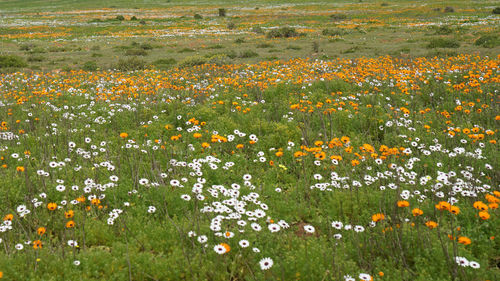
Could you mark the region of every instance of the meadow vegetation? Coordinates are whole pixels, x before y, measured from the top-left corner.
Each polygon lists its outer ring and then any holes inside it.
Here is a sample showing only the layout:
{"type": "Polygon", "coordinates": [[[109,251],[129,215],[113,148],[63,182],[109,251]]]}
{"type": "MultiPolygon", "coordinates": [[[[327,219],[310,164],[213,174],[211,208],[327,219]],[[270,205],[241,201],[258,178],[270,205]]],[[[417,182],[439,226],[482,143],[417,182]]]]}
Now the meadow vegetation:
{"type": "Polygon", "coordinates": [[[499,81],[499,13],[494,1],[336,1],[332,3],[257,0],[253,2],[145,1],[110,0],[106,1],[14,1],[0,1],[0,213],[0,280],[499,280],[500,274],[500,232],[499,81]]]}

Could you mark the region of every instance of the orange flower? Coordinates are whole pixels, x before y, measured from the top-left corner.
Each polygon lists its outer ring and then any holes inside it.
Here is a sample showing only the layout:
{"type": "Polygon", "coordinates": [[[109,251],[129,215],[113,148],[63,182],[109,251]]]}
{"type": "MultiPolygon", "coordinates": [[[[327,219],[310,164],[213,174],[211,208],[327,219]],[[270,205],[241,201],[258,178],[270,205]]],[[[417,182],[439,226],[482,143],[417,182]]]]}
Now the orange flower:
{"type": "Polygon", "coordinates": [[[451,206],[451,204],[445,201],[440,201],[439,203],[435,205],[436,209],[441,210],[450,210],[451,206]]]}
{"type": "Polygon", "coordinates": [[[486,211],[483,211],[479,212],[479,217],[484,220],[486,220],[490,218],[490,214],[486,211]]]}
{"type": "Polygon", "coordinates": [[[402,201],[398,201],[397,204],[398,207],[409,207],[409,205],[410,205],[408,201],[404,200],[400,200],[402,201]]]}
{"type": "Polygon", "coordinates": [[[226,253],[230,251],[231,249],[231,248],[228,244],[224,243],[219,244],[224,247],[226,249],[226,253]]]}
{"type": "Polygon", "coordinates": [[[377,213],[377,214],[372,215],[372,221],[377,222],[381,221],[385,219],[385,215],[381,213],[377,213]]]}
{"type": "Polygon", "coordinates": [[[488,206],[484,203],[481,201],[476,201],[475,203],[474,201],[473,207],[477,209],[482,211],[486,211],[488,208],[488,206]]]}
{"type": "Polygon", "coordinates": [[[10,221],[14,220],[13,219],[13,214],[8,214],[2,219],[5,221],[9,220],[10,221]]]}
{"type": "Polygon", "coordinates": [[[46,230],[46,228],[44,227],[39,227],[37,230],[37,234],[41,236],[44,234],[45,234],[46,230]]]}
{"type": "Polygon", "coordinates": [[[37,240],[33,241],[33,248],[36,249],[40,249],[42,248],[42,244],[41,240],[37,240]]]}
{"type": "Polygon", "coordinates": [[[381,277],[385,276],[384,275],[384,272],[381,271],[377,274],[381,277]]]}
{"type": "Polygon", "coordinates": [[[412,213],[414,217],[419,216],[423,214],[423,211],[421,209],[415,208],[412,210],[412,213]]]}
{"type": "Polygon", "coordinates": [[[67,227],[65,228],[73,228],[75,226],[75,222],[71,220],[67,222],[65,226],[67,227]]]}
{"type": "Polygon", "coordinates": [[[16,171],[20,172],[24,172],[25,170],[26,169],[22,166],[17,166],[16,169],[16,171]]]}
{"type": "Polygon", "coordinates": [[[193,136],[195,138],[201,138],[202,136],[202,134],[198,133],[194,133],[193,136]]]}
{"type": "Polygon", "coordinates": [[[274,154],[278,157],[282,157],[283,156],[283,152],[281,151],[279,151],[274,154]]]}
{"type": "Polygon", "coordinates": [[[426,226],[431,229],[436,228],[438,226],[437,222],[431,221],[429,221],[425,223],[426,226]]]}
{"type": "Polygon", "coordinates": [[[460,213],[460,211],[459,207],[455,206],[451,206],[449,211],[454,214],[456,215],[460,213]]]}
{"type": "Polygon", "coordinates": [[[64,213],[65,217],[66,218],[68,219],[73,217],[74,215],[74,211],[72,210],[70,210],[64,213]]]}
{"type": "Polygon", "coordinates": [[[499,203],[500,201],[500,199],[499,199],[494,196],[490,194],[486,194],[485,197],[486,200],[490,203],[499,203]]]}
{"type": "Polygon", "coordinates": [[[236,147],[238,149],[243,149],[244,147],[244,145],[242,144],[237,144],[236,147]]]}
{"type": "Polygon", "coordinates": [[[120,132],[120,137],[123,138],[127,138],[128,136],[128,134],[124,132],[122,132],[121,134],[120,132]]]}
{"type": "Polygon", "coordinates": [[[56,210],[57,206],[57,204],[55,203],[49,203],[48,202],[47,207],[50,211],[52,211],[56,210]]]}
{"type": "Polygon", "coordinates": [[[467,245],[471,244],[471,240],[468,237],[462,236],[461,235],[458,239],[458,243],[462,244],[467,245]]]}
{"type": "Polygon", "coordinates": [[[203,142],[202,145],[203,149],[204,147],[205,149],[210,147],[210,144],[206,142],[203,142]]]}
{"type": "Polygon", "coordinates": [[[498,209],[499,204],[497,203],[492,203],[488,204],[488,206],[489,208],[495,210],[493,209],[498,209]]]}

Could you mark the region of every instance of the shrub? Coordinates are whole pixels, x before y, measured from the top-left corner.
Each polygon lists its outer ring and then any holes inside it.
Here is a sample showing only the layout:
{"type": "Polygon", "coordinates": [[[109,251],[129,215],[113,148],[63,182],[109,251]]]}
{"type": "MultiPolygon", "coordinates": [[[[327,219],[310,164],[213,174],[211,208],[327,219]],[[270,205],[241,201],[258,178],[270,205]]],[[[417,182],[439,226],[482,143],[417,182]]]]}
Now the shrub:
{"type": "Polygon", "coordinates": [[[227,28],[230,30],[232,30],[236,28],[236,24],[234,22],[230,22],[227,24],[227,28]]]}
{"type": "Polygon", "coordinates": [[[493,48],[499,45],[500,45],[500,39],[497,37],[493,35],[487,34],[489,35],[484,35],[477,39],[474,43],[477,46],[481,46],[487,48],[493,48]]]}
{"type": "Polygon", "coordinates": [[[184,48],[178,51],[178,53],[192,52],[196,51],[192,49],[185,47],[187,48],[184,48]]]}
{"type": "Polygon", "coordinates": [[[448,6],[444,8],[444,12],[447,13],[453,13],[455,11],[453,7],[448,6]]]}
{"type": "Polygon", "coordinates": [[[246,41],[242,38],[237,38],[235,41],[235,43],[240,44],[245,42],[246,41]]]}
{"type": "Polygon", "coordinates": [[[335,21],[338,21],[347,19],[347,16],[344,14],[336,13],[338,14],[334,14],[330,15],[330,18],[335,21]]]}
{"type": "Polygon", "coordinates": [[[29,51],[31,54],[38,53],[46,53],[47,51],[42,47],[35,47],[29,51]]]}
{"type": "Polygon", "coordinates": [[[132,21],[136,21],[139,19],[135,16],[133,16],[129,19],[132,21]]]}
{"type": "Polygon", "coordinates": [[[179,63],[179,67],[190,67],[195,66],[202,65],[207,63],[207,58],[197,55],[195,56],[190,56],[186,57],[180,62],[179,63]]]}
{"type": "Polygon", "coordinates": [[[222,8],[219,8],[218,11],[218,16],[221,17],[225,17],[226,15],[226,9],[222,8]]]}
{"type": "Polygon", "coordinates": [[[154,48],[151,44],[147,43],[143,43],[139,45],[140,48],[144,50],[152,50],[154,48]]]}
{"type": "Polygon", "coordinates": [[[177,61],[173,58],[167,58],[163,59],[159,59],[157,60],[152,64],[156,65],[161,64],[175,64],[176,62],[177,61]]]}
{"type": "Polygon", "coordinates": [[[165,58],[163,59],[159,59],[154,62],[153,61],[153,65],[161,69],[165,69],[169,68],[176,63],[176,60],[173,58],[165,58]]]}
{"type": "Polygon", "coordinates": [[[445,26],[442,26],[435,28],[435,34],[440,35],[444,35],[451,34],[453,31],[453,29],[448,26],[444,25],[445,26]]]}
{"type": "Polygon", "coordinates": [[[145,25],[146,23],[146,21],[145,20],[141,20],[139,23],[142,25],[145,25]]]}
{"type": "Polygon", "coordinates": [[[320,49],[320,47],[319,42],[315,41],[312,44],[312,49],[313,53],[319,53],[320,49]]]}
{"type": "Polygon", "coordinates": [[[267,37],[270,38],[286,38],[295,37],[299,36],[299,33],[294,29],[296,28],[288,27],[280,27],[282,28],[270,30],[267,34],[267,37]]]}
{"type": "Polygon", "coordinates": [[[115,18],[115,19],[120,21],[124,21],[125,19],[123,15],[117,15],[115,18]]]}
{"type": "Polygon", "coordinates": [[[322,35],[327,36],[339,36],[344,35],[347,33],[342,29],[337,28],[333,29],[332,29],[327,28],[322,30],[322,35]]]}
{"type": "Polygon", "coordinates": [[[208,46],[207,49],[221,49],[225,48],[224,46],[220,44],[215,44],[217,45],[208,46]]]}
{"type": "Polygon", "coordinates": [[[210,64],[214,64],[219,66],[224,65],[230,64],[232,63],[230,58],[225,54],[217,54],[208,58],[207,63],[210,64]]]}
{"type": "Polygon", "coordinates": [[[260,27],[258,26],[254,26],[253,28],[252,26],[251,32],[259,34],[264,34],[264,30],[260,27]]]}
{"type": "Polygon", "coordinates": [[[258,48],[269,48],[273,47],[273,45],[268,43],[261,43],[256,46],[258,48]]]}
{"type": "Polygon", "coordinates": [[[500,7],[497,7],[493,9],[492,12],[494,14],[500,14],[500,7]]]}
{"type": "Polygon", "coordinates": [[[126,71],[141,70],[146,68],[146,62],[143,60],[139,58],[135,57],[130,57],[132,58],[124,59],[120,59],[115,67],[117,69],[122,71],[126,71]]]}
{"type": "Polygon", "coordinates": [[[427,48],[458,48],[460,45],[460,43],[455,40],[451,39],[443,38],[434,38],[433,40],[432,38],[427,46],[427,48]]]}
{"type": "Polygon", "coordinates": [[[96,62],[94,61],[88,61],[83,64],[82,69],[86,71],[96,71],[98,68],[98,66],[96,62]]]}
{"type": "Polygon", "coordinates": [[[146,56],[147,54],[147,52],[143,49],[130,49],[125,52],[125,55],[130,56],[146,56]]]}
{"type": "Polygon", "coordinates": [[[239,55],[240,58],[249,58],[259,56],[259,54],[251,50],[244,50],[246,51],[242,51],[239,55]]]}
{"type": "Polygon", "coordinates": [[[19,56],[11,55],[0,55],[0,68],[10,68],[23,67],[27,66],[26,62],[20,57],[19,56]]]}
{"type": "Polygon", "coordinates": [[[24,51],[30,51],[36,47],[37,46],[32,43],[28,43],[20,45],[19,50],[24,51]]]}
{"type": "Polygon", "coordinates": [[[195,14],[194,17],[194,19],[202,19],[203,17],[199,14],[195,14]]]}
{"type": "Polygon", "coordinates": [[[44,60],[44,57],[39,55],[36,55],[28,57],[27,61],[30,62],[40,62],[44,60]]]}

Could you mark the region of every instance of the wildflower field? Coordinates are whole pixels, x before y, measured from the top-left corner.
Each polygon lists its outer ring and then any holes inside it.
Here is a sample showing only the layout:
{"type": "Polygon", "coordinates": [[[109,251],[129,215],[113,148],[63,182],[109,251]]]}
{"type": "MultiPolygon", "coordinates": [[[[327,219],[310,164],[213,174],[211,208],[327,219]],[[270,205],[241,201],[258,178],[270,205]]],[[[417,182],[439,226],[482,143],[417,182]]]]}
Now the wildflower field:
{"type": "Polygon", "coordinates": [[[500,280],[500,152],[498,147],[500,119],[500,39],[500,9],[495,1],[342,1],[328,2],[280,1],[101,1],[12,1],[0,1],[0,280],[475,280],[500,280]]]}

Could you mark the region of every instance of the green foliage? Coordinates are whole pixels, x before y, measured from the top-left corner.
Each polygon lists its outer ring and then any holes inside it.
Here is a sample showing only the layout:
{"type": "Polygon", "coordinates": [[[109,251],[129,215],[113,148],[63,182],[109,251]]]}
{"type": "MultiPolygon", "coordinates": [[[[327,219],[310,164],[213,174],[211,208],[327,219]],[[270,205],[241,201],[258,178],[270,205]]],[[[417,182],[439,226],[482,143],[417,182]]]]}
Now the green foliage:
{"type": "Polygon", "coordinates": [[[214,64],[219,66],[231,64],[232,62],[230,57],[226,54],[216,54],[209,57],[208,56],[207,63],[210,64],[214,64]]]}
{"type": "Polygon", "coordinates": [[[322,35],[327,36],[341,36],[346,34],[348,33],[344,30],[339,28],[332,29],[334,28],[327,28],[322,30],[322,35]]]}
{"type": "Polygon", "coordinates": [[[16,68],[23,67],[27,66],[26,62],[21,57],[13,55],[0,55],[0,68],[16,68]]]}
{"type": "Polygon", "coordinates": [[[232,30],[236,28],[236,24],[233,22],[229,22],[227,25],[227,29],[232,30]]]}
{"type": "Polygon", "coordinates": [[[88,61],[83,64],[82,69],[86,71],[96,71],[98,68],[98,66],[96,62],[94,61],[88,61]]]}
{"type": "Polygon", "coordinates": [[[126,56],[145,56],[147,55],[147,51],[143,49],[127,49],[125,53],[126,56]]]}
{"type": "Polygon", "coordinates": [[[441,38],[434,38],[430,40],[428,46],[427,44],[427,48],[456,48],[460,47],[460,43],[456,40],[455,39],[443,38],[439,37],[441,38]]]}
{"type": "Polygon", "coordinates": [[[186,57],[181,61],[178,63],[179,67],[189,67],[201,65],[207,63],[207,58],[206,58],[202,56],[197,55],[193,56],[190,56],[186,57]]]}
{"type": "Polygon", "coordinates": [[[259,26],[254,26],[251,28],[251,32],[258,34],[263,34],[265,33],[263,29],[259,26]]]}
{"type": "Polygon", "coordinates": [[[244,50],[239,53],[238,57],[243,58],[250,58],[259,56],[260,55],[256,52],[251,50],[244,50]]]}
{"type": "Polygon", "coordinates": [[[295,37],[299,36],[299,33],[292,27],[280,27],[282,28],[274,29],[273,29],[267,32],[266,36],[269,38],[288,38],[295,37]]]}
{"type": "Polygon", "coordinates": [[[348,19],[347,15],[340,13],[336,13],[331,15],[330,14],[330,19],[331,19],[335,21],[340,21],[348,19]]]}
{"type": "Polygon", "coordinates": [[[498,36],[495,36],[491,34],[486,34],[488,35],[484,35],[477,39],[474,43],[474,45],[479,46],[481,46],[487,48],[494,48],[500,45],[500,40],[498,36]]]}
{"type": "Polygon", "coordinates": [[[123,71],[131,71],[145,69],[146,67],[146,62],[142,59],[135,57],[130,57],[132,58],[124,59],[120,59],[114,68],[123,71]]]}

